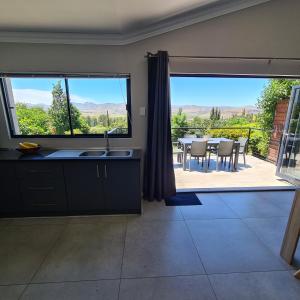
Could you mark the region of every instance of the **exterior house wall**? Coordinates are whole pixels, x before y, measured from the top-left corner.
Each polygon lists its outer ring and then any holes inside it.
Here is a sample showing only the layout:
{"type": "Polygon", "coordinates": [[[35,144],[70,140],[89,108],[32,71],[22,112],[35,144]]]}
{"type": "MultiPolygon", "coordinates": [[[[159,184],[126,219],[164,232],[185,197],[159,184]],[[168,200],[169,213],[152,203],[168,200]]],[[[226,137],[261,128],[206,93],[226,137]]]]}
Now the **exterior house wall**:
{"type": "Polygon", "coordinates": [[[276,106],[275,114],[273,124],[273,130],[269,145],[268,160],[269,160],[275,163],[277,162],[281,140],[284,128],[286,116],[288,109],[289,102],[288,98],[283,100],[279,101],[276,106]]]}

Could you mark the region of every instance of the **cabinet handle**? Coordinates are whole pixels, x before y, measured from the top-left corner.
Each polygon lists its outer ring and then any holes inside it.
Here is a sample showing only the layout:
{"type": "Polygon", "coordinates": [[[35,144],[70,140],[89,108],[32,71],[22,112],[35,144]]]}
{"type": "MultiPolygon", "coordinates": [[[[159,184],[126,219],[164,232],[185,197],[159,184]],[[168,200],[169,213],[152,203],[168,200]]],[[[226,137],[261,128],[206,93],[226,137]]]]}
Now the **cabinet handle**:
{"type": "Polygon", "coordinates": [[[100,178],[99,169],[98,163],[96,166],[97,174],[97,178],[100,178]]]}
{"type": "Polygon", "coordinates": [[[109,177],[107,175],[107,168],[106,163],[104,167],[105,174],[105,178],[109,177]]]}

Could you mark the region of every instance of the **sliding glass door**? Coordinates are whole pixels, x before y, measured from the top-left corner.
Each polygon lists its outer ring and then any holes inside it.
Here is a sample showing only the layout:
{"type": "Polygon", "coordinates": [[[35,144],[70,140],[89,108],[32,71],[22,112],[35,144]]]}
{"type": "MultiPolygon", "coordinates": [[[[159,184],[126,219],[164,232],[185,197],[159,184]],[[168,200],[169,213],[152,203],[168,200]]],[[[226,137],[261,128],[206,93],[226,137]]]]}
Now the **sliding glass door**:
{"type": "Polygon", "coordinates": [[[288,111],[283,135],[281,145],[276,175],[296,185],[300,185],[300,86],[294,86],[292,90],[290,102],[288,111]]]}

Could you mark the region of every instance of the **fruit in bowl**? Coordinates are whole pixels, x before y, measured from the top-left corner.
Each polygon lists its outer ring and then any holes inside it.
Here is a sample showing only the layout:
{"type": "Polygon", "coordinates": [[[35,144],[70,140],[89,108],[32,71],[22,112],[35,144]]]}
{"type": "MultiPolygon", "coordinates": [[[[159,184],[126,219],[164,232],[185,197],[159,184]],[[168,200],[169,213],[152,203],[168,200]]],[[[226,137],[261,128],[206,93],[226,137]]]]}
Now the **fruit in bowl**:
{"type": "Polygon", "coordinates": [[[35,143],[27,142],[21,142],[23,143],[19,143],[19,148],[17,148],[17,150],[25,154],[33,154],[37,153],[40,149],[40,145],[35,143]]]}

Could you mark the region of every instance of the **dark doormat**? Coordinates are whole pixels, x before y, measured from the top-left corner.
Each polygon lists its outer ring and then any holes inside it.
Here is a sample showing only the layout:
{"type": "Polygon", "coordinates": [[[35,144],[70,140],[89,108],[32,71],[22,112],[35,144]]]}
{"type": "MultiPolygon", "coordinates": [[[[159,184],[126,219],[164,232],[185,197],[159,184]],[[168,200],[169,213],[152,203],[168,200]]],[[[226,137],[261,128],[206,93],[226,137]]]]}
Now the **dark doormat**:
{"type": "Polygon", "coordinates": [[[189,193],[185,192],[187,193],[177,193],[173,196],[167,197],[165,200],[166,207],[167,206],[176,206],[195,205],[202,205],[202,204],[198,198],[195,193],[191,193],[190,191],[189,193]]]}

